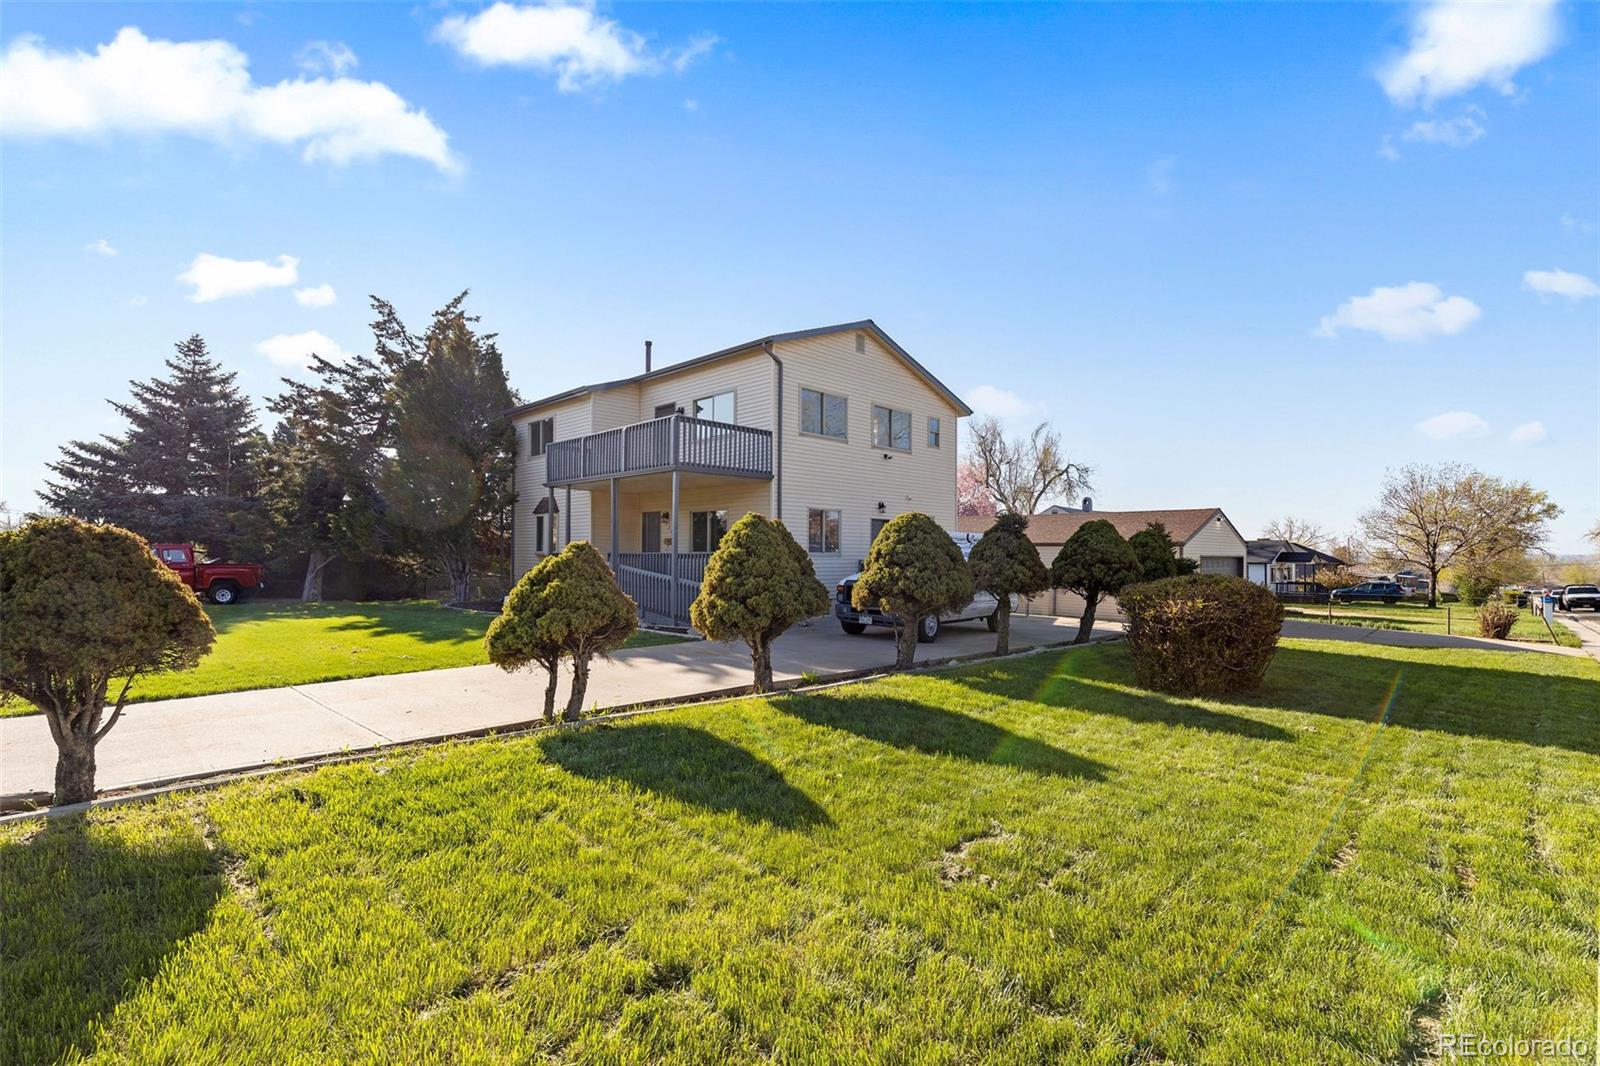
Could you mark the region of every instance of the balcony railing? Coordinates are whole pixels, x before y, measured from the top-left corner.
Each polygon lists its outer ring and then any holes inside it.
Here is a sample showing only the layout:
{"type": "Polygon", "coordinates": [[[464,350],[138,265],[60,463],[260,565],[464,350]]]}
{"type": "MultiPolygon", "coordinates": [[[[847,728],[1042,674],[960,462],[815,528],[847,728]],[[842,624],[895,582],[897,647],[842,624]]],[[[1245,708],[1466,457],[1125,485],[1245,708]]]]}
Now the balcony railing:
{"type": "Polygon", "coordinates": [[[674,470],[764,479],[773,477],[772,431],[680,415],[674,415],[551,443],[546,450],[546,485],[553,486],[674,470]]]}
{"type": "Polygon", "coordinates": [[[636,601],[642,620],[652,624],[672,626],[687,626],[689,622],[689,606],[698,595],[710,554],[706,552],[682,552],[675,557],[669,552],[621,553],[617,554],[616,575],[621,588],[636,601]],[[677,567],[674,581],[674,562],[677,567]]]}

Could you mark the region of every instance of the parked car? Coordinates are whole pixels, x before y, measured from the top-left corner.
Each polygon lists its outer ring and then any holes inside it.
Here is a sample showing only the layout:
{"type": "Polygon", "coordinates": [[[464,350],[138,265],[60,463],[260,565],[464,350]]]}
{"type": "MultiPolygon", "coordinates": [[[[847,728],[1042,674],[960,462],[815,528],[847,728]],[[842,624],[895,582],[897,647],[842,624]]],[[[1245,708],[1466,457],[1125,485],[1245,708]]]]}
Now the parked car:
{"type": "Polygon", "coordinates": [[[1335,602],[1375,601],[1390,604],[1397,603],[1408,595],[1408,591],[1399,583],[1392,581],[1368,581],[1354,586],[1334,590],[1331,595],[1335,602]]]}
{"type": "Polygon", "coordinates": [[[1558,609],[1568,611],[1585,608],[1600,612],[1600,586],[1589,584],[1567,585],[1559,592],[1556,605],[1558,609]]]}
{"type": "MultiPolygon", "coordinates": [[[[851,602],[853,588],[860,575],[859,570],[836,585],[834,613],[845,633],[855,635],[863,634],[868,626],[894,627],[897,621],[895,616],[875,609],[858,611],[851,602]]],[[[998,628],[997,610],[999,601],[992,593],[980,591],[963,609],[923,619],[918,634],[919,642],[930,643],[936,640],[943,625],[956,622],[984,620],[992,632],[998,628]]],[[[963,559],[968,558],[973,547],[982,536],[977,533],[951,533],[952,538],[960,549],[963,559]]]]}
{"type": "Polygon", "coordinates": [[[152,550],[157,559],[175,571],[184,583],[214,604],[225,605],[236,603],[245,596],[266,587],[262,577],[263,569],[259,564],[197,561],[193,545],[189,543],[163,543],[152,545],[152,550]]]}

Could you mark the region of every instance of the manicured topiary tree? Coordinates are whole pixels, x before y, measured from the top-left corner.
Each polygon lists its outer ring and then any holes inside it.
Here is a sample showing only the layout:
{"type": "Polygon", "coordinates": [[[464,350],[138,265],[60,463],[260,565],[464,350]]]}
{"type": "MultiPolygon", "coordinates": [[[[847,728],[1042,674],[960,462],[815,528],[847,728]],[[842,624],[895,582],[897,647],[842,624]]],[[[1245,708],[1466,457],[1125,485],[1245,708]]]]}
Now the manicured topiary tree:
{"type": "Polygon", "coordinates": [[[564,657],[572,660],[573,682],[563,719],[575,721],[581,713],[593,656],[605,657],[624,644],[637,628],[636,603],[622,591],[601,554],[587,541],[574,541],[527,572],[512,590],[499,617],[490,626],[484,638],[489,661],[509,671],[535,664],[548,672],[543,717],[553,722],[558,666],[564,657]]]}
{"type": "Polygon", "coordinates": [[[1120,603],[1127,620],[1127,643],[1139,681],[1148,687],[1183,695],[1248,691],[1258,686],[1275,653],[1284,608],[1268,589],[1240,578],[1213,574],[1194,574],[1139,584],[1123,593],[1120,603]]]}
{"type": "Polygon", "coordinates": [[[45,717],[58,749],[54,801],[59,804],[91,800],[95,792],[96,746],[117,722],[134,679],[152,673],[192,668],[212,646],[215,632],[197,599],[172,571],[155,559],[143,538],[116,526],[94,525],[70,518],[48,518],[0,532],[0,690],[35,704],[45,717]],[[117,678],[118,694],[109,717],[104,717],[109,684],[117,678]]]}
{"type": "Polygon", "coordinates": [[[1195,560],[1177,557],[1176,545],[1163,524],[1159,522],[1151,522],[1145,528],[1128,538],[1128,543],[1138,560],[1140,572],[1138,581],[1150,581],[1193,572],[1199,566],[1195,560]]]}
{"type": "Polygon", "coordinates": [[[708,561],[700,592],[690,608],[691,624],[709,639],[721,641],[744,640],[751,649],[755,692],[772,691],[771,643],[797,622],[825,613],[829,607],[828,591],[817,578],[812,561],[781,522],[750,512],[729,529],[708,561]]]}
{"type": "Polygon", "coordinates": [[[1028,519],[1023,515],[1007,513],[1000,515],[971,551],[968,560],[975,588],[993,594],[998,600],[994,623],[997,635],[996,654],[1003,655],[1009,652],[1009,627],[1012,595],[1033,595],[1050,587],[1050,576],[1035,546],[1026,534],[1028,519]]]}
{"type": "Polygon", "coordinates": [[[852,604],[859,610],[880,609],[898,618],[896,669],[905,669],[914,665],[915,649],[923,620],[966,605],[974,594],[970,570],[951,536],[927,515],[914,512],[900,515],[887,523],[873,542],[864,568],[852,591],[852,604]]]}
{"type": "Polygon", "coordinates": [[[1054,560],[1051,573],[1054,586],[1077,594],[1086,602],[1074,643],[1086,642],[1091,635],[1097,606],[1106,595],[1115,595],[1141,578],[1139,559],[1127,542],[1109,521],[1098,519],[1084,523],[1065,543],[1054,560]]]}

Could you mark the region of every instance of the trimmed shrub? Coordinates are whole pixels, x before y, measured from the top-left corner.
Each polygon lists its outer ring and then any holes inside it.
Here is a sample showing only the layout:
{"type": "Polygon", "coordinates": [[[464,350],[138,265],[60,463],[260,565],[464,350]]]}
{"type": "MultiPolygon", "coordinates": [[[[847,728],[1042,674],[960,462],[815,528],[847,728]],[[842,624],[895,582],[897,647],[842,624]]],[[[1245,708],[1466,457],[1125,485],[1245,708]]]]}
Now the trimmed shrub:
{"type": "Polygon", "coordinates": [[[1520,599],[1524,596],[1524,593],[1516,589],[1502,589],[1500,601],[1501,603],[1515,607],[1520,599]]]}
{"type": "Polygon", "coordinates": [[[1193,560],[1180,560],[1176,554],[1176,545],[1163,524],[1159,522],[1151,522],[1142,530],[1126,539],[1137,559],[1140,573],[1138,581],[1152,581],[1179,575],[1194,568],[1184,569],[1181,564],[1187,562],[1197,565],[1193,560]]]}
{"type": "Polygon", "coordinates": [[[1141,580],[1140,562],[1134,550],[1109,521],[1097,519],[1087,522],[1071,535],[1056,556],[1051,569],[1053,586],[1076,593],[1085,600],[1085,607],[1074,643],[1086,642],[1091,635],[1097,606],[1105,596],[1118,594],[1126,587],[1141,580]]]}
{"type": "Polygon", "coordinates": [[[896,669],[907,669],[913,665],[920,626],[925,618],[965,606],[974,595],[970,569],[950,535],[925,513],[909,512],[890,520],[872,543],[865,566],[852,591],[852,604],[859,610],[879,609],[897,618],[896,669]]]}
{"type": "Polygon", "coordinates": [[[1478,627],[1481,636],[1496,639],[1507,639],[1518,619],[1520,612],[1514,607],[1504,603],[1493,602],[1484,605],[1478,612],[1478,627]]]}
{"type": "Polygon", "coordinates": [[[1043,563],[1037,548],[1027,536],[1027,516],[1008,513],[1000,516],[972,549],[968,559],[975,588],[994,594],[998,601],[994,622],[997,635],[996,654],[1003,655],[1009,652],[1009,629],[1012,595],[1032,595],[1049,588],[1050,575],[1043,563]]]}
{"type": "Polygon", "coordinates": [[[511,591],[500,616],[491,623],[484,638],[488,660],[508,671],[535,664],[548,672],[543,711],[546,721],[554,721],[554,704],[560,660],[570,657],[573,665],[573,683],[563,718],[574,722],[581,713],[592,657],[605,657],[624,644],[637,628],[636,603],[621,590],[605,560],[588,541],[575,541],[529,570],[511,591]]]}
{"type": "Polygon", "coordinates": [[[1500,584],[1493,576],[1480,572],[1466,572],[1457,577],[1455,587],[1461,603],[1476,607],[1488,603],[1493,597],[1500,584]]]}
{"type": "Polygon", "coordinates": [[[751,649],[755,692],[769,692],[772,688],[771,643],[797,622],[829,611],[828,591],[817,578],[812,560],[781,522],[750,512],[734,523],[709,559],[699,594],[690,607],[691,624],[709,639],[721,641],[744,640],[751,649]]]}
{"type": "Polygon", "coordinates": [[[214,631],[198,600],[173,571],[157,561],[142,537],[119,527],[89,524],[73,518],[47,518],[0,533],[0,690],[33,703],[44,714],[58,748],[54,800],[58,804],[87,801],[95,797],[96,747],[119,718],[132,682],[140,675],[193,668],[214,643],[214,631]],[[119,693],[109,717],[102,723],[110,680],[119,678],[119,693]]]}
{"type": "Polygon", "coordinates": [[[1221,575],[1196,574],[1137,585],[1125,592],[1119,601],[1127,623],[1127,642],[1139,681],[1147,687],[1182,695],[1240,692],[1256,689],[1275,653],[1284,610],[1270,591],[1244,579],[1221,575]]]}

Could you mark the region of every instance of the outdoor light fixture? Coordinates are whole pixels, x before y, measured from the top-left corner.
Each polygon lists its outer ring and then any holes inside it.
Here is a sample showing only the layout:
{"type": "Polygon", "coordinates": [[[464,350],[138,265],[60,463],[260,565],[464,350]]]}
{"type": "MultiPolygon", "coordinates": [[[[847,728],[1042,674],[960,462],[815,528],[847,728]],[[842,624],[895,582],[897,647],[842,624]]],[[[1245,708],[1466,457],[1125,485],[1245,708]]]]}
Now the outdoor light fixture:
{"type": "Polygon", "coordinates": [[[880,513],[886,512],[886,505],[883,501],[879,501],[876,506],[876,510],[880,513]]]}

